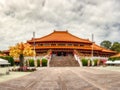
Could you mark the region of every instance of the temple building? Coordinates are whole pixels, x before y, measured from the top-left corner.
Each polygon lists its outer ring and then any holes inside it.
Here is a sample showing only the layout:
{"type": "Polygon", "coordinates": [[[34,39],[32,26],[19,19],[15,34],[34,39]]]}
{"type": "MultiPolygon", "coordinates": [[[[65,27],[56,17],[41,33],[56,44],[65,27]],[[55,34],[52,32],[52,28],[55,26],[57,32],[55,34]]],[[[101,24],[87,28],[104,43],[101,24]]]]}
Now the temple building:
{"type": "Polygon", "coordinates": [[[93,56],[100,57],[98,56],[103,57],[108,57],[116,54],[116,52],[114,51],[109,50],[99,46],[93,42],[88,39],[83,39],[73,35],[67,31],[56,31],[54,30],[53,32],[48,35],[38,38],[32,38],[32,39],[27,41],[27,43],[31,44],[34,48],[34,44],[35,46],[36,55],[38,56],[44,53],[47,53],[48,50],[51,50],[53,55],[60,56],[69,56],[67,55],[75,53],[76,50],[77,54],[78,52],[80,56],[84,56],[85,58],[85,56],[89,57],[93,56]]]}

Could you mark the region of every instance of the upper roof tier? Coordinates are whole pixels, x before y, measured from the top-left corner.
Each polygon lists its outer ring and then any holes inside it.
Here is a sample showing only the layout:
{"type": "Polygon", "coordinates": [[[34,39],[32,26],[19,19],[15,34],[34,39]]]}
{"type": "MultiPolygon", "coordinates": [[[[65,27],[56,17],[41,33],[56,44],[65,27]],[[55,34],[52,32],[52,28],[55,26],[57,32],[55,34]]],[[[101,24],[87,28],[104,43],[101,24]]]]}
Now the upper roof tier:
{"type": "MultiPolygon", "coordinates": [[[[62,41],[67,42],[75,42],[88,43],[93,43],[87,39],[83,39],[75,36],[70,33],[67,31],[55,31],[50,34],[40,38],[35,38],[35,42],[42,42],[55,41],[61,41],[64,42],[62,41]]],[[[33,37],[32,40],[28,40],[28,42],[33,42],[34,41],[33,37]]]]}

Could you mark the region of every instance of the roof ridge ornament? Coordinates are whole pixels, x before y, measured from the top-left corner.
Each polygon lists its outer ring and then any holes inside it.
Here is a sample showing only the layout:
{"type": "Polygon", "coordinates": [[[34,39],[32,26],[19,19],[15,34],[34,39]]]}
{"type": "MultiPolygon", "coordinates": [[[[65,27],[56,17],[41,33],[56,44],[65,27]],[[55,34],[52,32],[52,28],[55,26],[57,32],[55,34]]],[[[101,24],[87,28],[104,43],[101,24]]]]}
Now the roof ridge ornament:
{"type": "Polygon", "coordinates": [[[53,30],[53,32],[68,32],[68,30],[53,30]]]}

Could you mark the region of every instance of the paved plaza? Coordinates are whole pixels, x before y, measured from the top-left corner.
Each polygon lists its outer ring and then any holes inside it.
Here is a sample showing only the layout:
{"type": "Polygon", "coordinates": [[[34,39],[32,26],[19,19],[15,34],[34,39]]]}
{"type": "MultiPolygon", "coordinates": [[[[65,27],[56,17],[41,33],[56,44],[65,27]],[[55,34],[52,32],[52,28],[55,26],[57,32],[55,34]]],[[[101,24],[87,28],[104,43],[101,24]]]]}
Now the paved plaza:
{"type": "Polygon", "coordinates": [[[115,71],[103,70],[87,67],[52,67],[50,68],[43,68],[36,71],[25,76],[18,78],[3,82],[0,83],[0,90],[120,90],[120,72],[115,71]]]}

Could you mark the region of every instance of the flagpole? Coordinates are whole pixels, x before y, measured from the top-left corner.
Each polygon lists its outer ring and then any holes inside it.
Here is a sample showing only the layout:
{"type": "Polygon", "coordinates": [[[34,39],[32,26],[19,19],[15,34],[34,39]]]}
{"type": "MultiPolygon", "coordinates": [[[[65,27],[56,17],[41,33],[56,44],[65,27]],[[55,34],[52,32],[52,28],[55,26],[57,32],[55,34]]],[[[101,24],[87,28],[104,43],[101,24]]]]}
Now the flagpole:
{"type": "Polygon", "coordinates": [[[35,63],[34,62],[35,66],[36,68],[36,63],[35,52],[35,32],[33,32],[33,44],[34,50],[34,54],[33,59],[34,57],[35,63]]]}
{"type": "Polygon", "coordinates": [[[94,66],[94,62],[93,59],[94,53],[93,49],[94,45],[94,34],[92,34],[92,50],[91,54],[92,66],[94,66]]]}
{"type": "Polygon", "coordinates": [[[92,35],[92,59],[93,57],[93,39],[94,37],[92,33],[92,35]]]}

